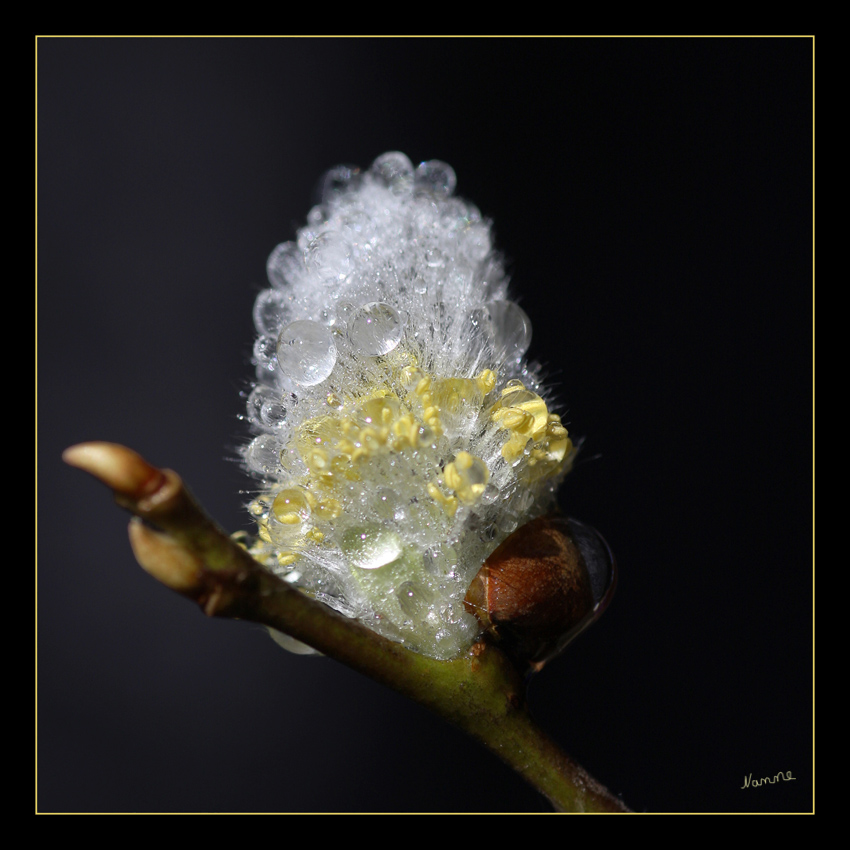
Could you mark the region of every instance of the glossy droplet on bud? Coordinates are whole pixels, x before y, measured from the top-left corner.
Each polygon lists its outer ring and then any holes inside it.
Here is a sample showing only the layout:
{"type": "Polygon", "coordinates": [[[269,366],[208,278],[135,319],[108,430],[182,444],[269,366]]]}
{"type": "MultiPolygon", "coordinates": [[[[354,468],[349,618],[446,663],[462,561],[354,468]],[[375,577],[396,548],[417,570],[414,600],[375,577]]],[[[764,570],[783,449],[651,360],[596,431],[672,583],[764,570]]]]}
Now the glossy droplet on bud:
{"type": "Polygon", "coordinates": [[[593,529],[575,520],[555,515],[541,517],[522,526],[513,533],[489,556],[469,587],[464,603],[468,611],[477,617],[490,637],[516,659],[538,670],[599,616],[607,605],[613,593],[616,581],[616,566],[610,550],[602,537],[593,529]]]}

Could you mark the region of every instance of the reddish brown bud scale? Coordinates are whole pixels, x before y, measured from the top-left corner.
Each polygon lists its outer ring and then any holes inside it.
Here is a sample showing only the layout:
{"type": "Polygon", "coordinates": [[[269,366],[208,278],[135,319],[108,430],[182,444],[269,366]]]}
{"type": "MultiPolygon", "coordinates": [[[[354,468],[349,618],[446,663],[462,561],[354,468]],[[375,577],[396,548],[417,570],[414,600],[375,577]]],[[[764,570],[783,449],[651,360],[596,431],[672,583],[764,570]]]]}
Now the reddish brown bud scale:
{"type": "MultiPolygon", "coordinates": [[[[476,615],[490,636],[517,659],[537,667],[556,654],[599,612],[613,589],[613,560],[605,557],[610,574],[597,584],[605,589],[597,598],[594,594],[594,582],[583,550],[591,533],[604,546],[600,537],[585,526],[561,516],[549,515],[531,521],[514,532],[490,555],[469,587],[465,600],[466,609],[476,615]]],[[[591,566],[598,571],[600,559],[594,558],[591,566]]]]}

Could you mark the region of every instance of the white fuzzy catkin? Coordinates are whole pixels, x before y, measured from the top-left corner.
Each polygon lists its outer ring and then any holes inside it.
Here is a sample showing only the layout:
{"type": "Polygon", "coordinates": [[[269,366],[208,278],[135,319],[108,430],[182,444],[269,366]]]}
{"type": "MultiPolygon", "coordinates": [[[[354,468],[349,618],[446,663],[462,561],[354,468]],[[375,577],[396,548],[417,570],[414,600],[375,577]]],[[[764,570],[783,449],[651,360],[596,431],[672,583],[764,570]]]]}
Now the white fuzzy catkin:
{"type": "Polygon", "coordinates": [[[339,166],[324,177],[322,202],[311,210],[295,241],[277,246],[267,262],[270,287],[259,294],[254,309],[256,382],[248,400],[247,415],[256,435],[244,451],[245,466],[259,480],[258,494],[249,507],[260,528],[252,553],[278,575],[345,615],[359,619],[378,632],[432,657],[447,660],[470,646],[481,628],[462,603],[468,586],[490,552],[517,527],[551,508],[558,483],[575,452],[559,417],[549,410],[537,371],[523,360],[531,339],[531,324],[522,309],[509,299],[503,264],[493,249],[490,226],[474,205],[453,196],[456,175],[448,164],[434,160],[414,167],[405,155],[393,151],[380,156],[367,171],[339,166]]]}

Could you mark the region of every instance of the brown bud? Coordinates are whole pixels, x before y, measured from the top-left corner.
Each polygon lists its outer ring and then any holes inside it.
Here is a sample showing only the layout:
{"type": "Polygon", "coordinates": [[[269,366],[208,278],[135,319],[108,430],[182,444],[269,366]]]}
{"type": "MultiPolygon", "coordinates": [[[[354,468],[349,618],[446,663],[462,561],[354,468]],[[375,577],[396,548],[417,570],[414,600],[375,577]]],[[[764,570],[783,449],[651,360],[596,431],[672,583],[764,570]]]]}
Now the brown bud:
{"type": "Polygon", "coordinates": [[[106,442],[89,442],[75,445],[65,450],[62,456],[64,461],[71,466],[84,470],[112,489],[117,494],[138,500],[152,495],[165,483],[165,477],[162,471],[152,466],[134,451],[122,445],[106,442]]]}
{"type": "Polygon", "coordinates": [[[515,531],[489,556],[469,587],[465,600],[466,609],[476,615],[489,635],[514,657],[538,669],[599,615],[613,592],[615,577],[614,563],[607,545],[594,529],[562,516],[550,515],[533,520],[515,531]]]}

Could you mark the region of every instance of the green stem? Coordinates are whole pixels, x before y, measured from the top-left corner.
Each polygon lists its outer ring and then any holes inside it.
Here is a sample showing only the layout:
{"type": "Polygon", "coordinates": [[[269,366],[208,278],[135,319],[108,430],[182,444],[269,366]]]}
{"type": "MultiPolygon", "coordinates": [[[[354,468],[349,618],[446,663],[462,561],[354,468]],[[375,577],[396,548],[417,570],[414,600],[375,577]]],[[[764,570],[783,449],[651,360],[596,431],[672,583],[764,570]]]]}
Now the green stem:
{"type": "Polygon", "coordinates": [[[312,600],[267,571],[225,533],[200,508],[174,472],[155,469],[127,448],[98,442],[75,447],[64,453],[67,462],[89,472],[112,488],[119,503],[148,524],[131,521],[130,540],[140,564],[166,585],[199,603],[207,615],[250,620],[280,630],[426,706],[482,742],[550,800],[557,811],[625,812],[625,805],[575,763],[537,727],[528,713],[522,676],[505,654],[492,644],[480,641],[466,654],[447,662],[417,654],[312,600]]]}
{"type": "Polygon", "coordinates": [[[571,759],[534,723],[527,709],[523,679],[505,655],[491,644],[477,643],[469,653],[450,661],[439,661],[414,653],[309,599],[265,572],[256,591],[236,597],[232,607],[215,613],[256,621],[284,632],[422,704],[477,738],[549,799],[557,811],[626,812],[627,807],[571,759]]]}

